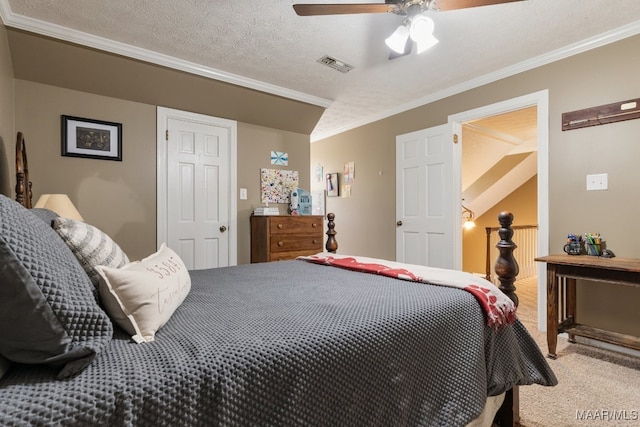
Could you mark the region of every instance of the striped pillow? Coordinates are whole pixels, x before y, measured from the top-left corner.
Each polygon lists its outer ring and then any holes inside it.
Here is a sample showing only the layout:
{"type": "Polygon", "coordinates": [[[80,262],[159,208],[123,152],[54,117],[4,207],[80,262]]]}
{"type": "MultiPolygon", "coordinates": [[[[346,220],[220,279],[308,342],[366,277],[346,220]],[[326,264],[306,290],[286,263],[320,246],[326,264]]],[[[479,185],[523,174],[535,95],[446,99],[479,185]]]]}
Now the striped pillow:
{"type": "Polygon", "coordinates": [[[100,282],[98,273],[95,269],[96,266],[101,265],[114,268],[119,268],[129,263],[129,259],[122,249],[106,234],[97,228],[93,226],[80,221],[59,217],[53,220],[53,227],[69,247],[84,269],[97,291],[100,282]]]}

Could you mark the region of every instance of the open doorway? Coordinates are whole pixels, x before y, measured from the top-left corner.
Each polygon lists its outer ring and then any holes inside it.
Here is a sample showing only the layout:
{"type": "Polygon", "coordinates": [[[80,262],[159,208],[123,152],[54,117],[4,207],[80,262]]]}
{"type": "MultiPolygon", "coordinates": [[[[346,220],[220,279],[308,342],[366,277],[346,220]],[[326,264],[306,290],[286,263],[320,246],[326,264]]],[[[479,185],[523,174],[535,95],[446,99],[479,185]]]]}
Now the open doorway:
{"type": "Polygon", "coordinates": [[[494,247],[498,240],[496,218],[502,210],[515,211],[514,232],[513,240],[518,245],[517,254],[520,270],[516,284],[520,301],[519,313],[526,314],[535,325],[537,312],[537,272],[534,259],[537,252],[537,151],[538,147],[537,124],[537,106],[531,106],[520,109],[477,119],[462,124],[462,156],[461,190],[464,212],[463,217],[473,217],[473,222],[466,222],[476,227],[463,227],[462,240],[462,269],[490,278],[495,284],[499,284],[492,267],[498,254],[494,247]]]}
{"type": "Polygon", "coordinates": [[[544,278],[544,266],[533,262],[534,257],[548,253],[548,90],[535,93],[451,116],[449,120],[459,137],[461,147],[457,152],[460,157],[456,163],[460,164],[460,203],[473,212],[477,226],[474,234],[480,237],[473,247],[465,237],[468,233],[459,228],[460,254],[464,270],[484,275],[486,262],[486,236],[485,227],[497,227],[497,214],[503,210],[512,211],[515,216],[514,225],[537,225],[537,235],[534,247],[531,251],[519,247],[514,254],[520,265],[534,269],[526,273],[527,280],[516,284],[526,301],[521,313],[528,310],[533,318],[537,317],[538,330],[546,330],[546,314],[544,278]],[[469,258],[479,257],[479,263],[469,265],[469,258]]]}

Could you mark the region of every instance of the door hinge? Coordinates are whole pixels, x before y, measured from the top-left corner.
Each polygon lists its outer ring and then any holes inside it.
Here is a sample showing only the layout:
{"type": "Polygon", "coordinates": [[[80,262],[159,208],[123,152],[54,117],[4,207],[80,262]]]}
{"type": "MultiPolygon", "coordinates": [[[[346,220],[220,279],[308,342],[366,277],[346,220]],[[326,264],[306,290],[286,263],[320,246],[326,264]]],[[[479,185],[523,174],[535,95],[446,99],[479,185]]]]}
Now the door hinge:
{"type": "Polygon", "coordinates": [[[453,134],[453,140],[454,144],[457,144],[458,142],[458,136],[457,134],[453,134]]]}
{"type": "Polygon", "coordinates": [[[169,133],[168,128],[165,133],[165,140],[168,141],[169,139],[169,133]]]}

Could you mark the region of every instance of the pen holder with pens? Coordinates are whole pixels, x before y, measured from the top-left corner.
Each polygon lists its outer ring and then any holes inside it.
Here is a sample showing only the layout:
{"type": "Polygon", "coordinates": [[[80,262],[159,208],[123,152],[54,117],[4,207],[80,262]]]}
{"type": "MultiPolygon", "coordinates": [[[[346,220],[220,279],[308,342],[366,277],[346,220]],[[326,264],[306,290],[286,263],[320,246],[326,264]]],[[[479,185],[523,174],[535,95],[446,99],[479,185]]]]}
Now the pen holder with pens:
{"type": "Polygon", "coordinates": [[[583,243],[582,236],[578,234],[567,234],[567,244],[565,244],[563,248],[564,252],[570,255],[579,255],[583,254],[583,243]]]}
{"type": "Polygon", "coordinates": [[[583,253],[582,242],[580,241],[572,241],[564,245],[563,249],[566,254],[570,255],[580,255],[583,253]]]}
{"type": "Polygon", "coordinates": [[[592,256],[601,256],[603,247],[605,242],[601,237],[599,233],[594,234],[586,233],[585,236],[585,247],[587,255],[592,256]]]}
{"type": "Polygon", "coordinates": [[[600,256],[602,252],[601,251],[601,244],[599,243],[591,243],[587,242],[585,245],[587,255],[594,256],[600,256]]]}

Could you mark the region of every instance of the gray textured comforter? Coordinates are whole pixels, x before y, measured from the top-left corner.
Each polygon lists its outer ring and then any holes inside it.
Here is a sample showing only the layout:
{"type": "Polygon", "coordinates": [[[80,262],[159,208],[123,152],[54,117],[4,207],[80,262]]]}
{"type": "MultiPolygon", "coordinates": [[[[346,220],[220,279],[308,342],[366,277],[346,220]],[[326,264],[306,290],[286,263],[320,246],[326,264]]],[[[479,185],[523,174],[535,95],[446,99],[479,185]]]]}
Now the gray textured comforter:
{"type": "Polygon", "coordinates": [[[488,395],[498,394],[516,384],[556,384],[556,379],[533,340],[519,322],[499,330],[487,329],[484,315],[472,295],[461,290],[410,282],[298,261],[287,261],[192,272],[192,291],[152,343],[134,344],[119,328],[109,347],[83,373],[67,381],[55,380],[56,372],[46,367],[14,365],[0,383],[0,425],[153,425],[215,425],[238,426],[261,425],[384,425],[460,426],[479,416],[488,395]]]}

